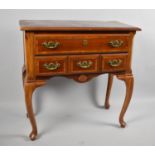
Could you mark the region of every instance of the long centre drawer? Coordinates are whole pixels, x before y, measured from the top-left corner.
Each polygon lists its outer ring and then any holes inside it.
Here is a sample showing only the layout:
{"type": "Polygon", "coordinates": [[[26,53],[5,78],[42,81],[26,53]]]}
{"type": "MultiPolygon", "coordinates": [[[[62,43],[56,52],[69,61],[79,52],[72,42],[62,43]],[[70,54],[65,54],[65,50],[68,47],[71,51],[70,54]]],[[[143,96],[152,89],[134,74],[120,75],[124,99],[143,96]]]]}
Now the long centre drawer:
{"type": "Polygon", "coordinates": [[[130,45],[130,41],[131,39],[130,34],[35,34],[34,37],[34,54],[37,55],[63,54],[67,53],[72,54],[90,53],[94,53],[99,52],[103,53],[108,52],[124,52],[124,51],[128,52],[130,45]]]}

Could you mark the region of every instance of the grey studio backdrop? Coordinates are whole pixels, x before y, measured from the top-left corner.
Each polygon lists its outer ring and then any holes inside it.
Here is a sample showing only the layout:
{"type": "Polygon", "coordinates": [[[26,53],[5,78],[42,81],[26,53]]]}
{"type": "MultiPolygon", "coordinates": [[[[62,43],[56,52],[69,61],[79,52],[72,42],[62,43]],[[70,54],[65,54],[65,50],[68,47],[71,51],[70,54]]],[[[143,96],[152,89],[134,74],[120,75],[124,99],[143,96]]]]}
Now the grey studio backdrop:
{"type": "Polygon", "coordinates": [[[155,10],[0,10],[0,96],[0,145],[155,145],[155,103],[154,105],[155,98],[155,60],[155,10]],[[127,121],[127,127],[124,129],[119,128],[118,118],[125,95],[125,90],[124,83],[115,78],[112,91],[111,100],[111,106],[109,110],[105,110],[103,107],[105,98],[105,93],[107,81],[107,75],[102,75],[94,79],[87,83],[79,84],[72,80],[60,77],[49,80],[47,85],[38,89],[34,92],[33,101],[34,109],[38,126],[39,135],[38,140],[31,142],[28,138],[31,128],[29,121],[26,117],[26,114],[22,81],[23,49],[22,33],[19,29],[18,21],[21,19],[28,19],[79,20],[98,20],[111,21],[116,20],[124,22],[128,24],[140,27],[142,31],[137,33],[134,40],[133,53],[133,72],[135,76],[135,84],[133,96],[128,110],[124,119],[127,121]]]}

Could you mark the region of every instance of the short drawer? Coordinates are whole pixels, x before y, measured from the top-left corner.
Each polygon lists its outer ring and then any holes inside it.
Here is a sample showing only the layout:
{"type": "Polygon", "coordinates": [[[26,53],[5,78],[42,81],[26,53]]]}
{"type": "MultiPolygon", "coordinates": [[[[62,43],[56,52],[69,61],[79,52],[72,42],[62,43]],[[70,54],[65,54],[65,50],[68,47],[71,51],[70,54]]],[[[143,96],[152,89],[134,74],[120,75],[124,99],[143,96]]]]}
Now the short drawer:
{"type": "Polygon", "coordinates": [[[65,56],[44,56],[40,57],[35,57],[35,71],[36,75],[40,76],[53,75],[65,74],[67,71],[67,57],[65,56]]]}
{"type": "Polygon", "coordinates": [[[127,62],[128,54],[110,54],[106,55],[102,55],[102,71],[105,72],[110,72],[121,71],[125,71],[127,67],[127,62]]]}
{"type": "Polygon", "coordinates": [[[74,73],[72,74],[77,73],[93,73],[98,72],[99,68],[99,55],[79,55],[75,56],[70,56],[69,59],[69,71],[71,74],[74,73]]]}
{"type": "Polygon", "coordinates": [[[35,34],[34,37],[34,50],[35,54],[55,54],[74,53],[85,53],[87,52],[92,53],[101,52],[99,53],[106,52],[121,52],[128,51],[128,50],[130,46],[130,34],[35,34]]]}

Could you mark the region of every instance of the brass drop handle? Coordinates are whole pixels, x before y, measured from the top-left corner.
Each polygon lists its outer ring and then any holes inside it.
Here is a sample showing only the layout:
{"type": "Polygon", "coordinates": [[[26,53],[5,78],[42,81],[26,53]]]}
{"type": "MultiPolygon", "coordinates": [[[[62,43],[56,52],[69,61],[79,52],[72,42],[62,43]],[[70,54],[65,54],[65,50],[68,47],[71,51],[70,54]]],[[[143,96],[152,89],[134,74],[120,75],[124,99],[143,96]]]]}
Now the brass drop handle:
{"type": "Polygon", "coordinates": [[[122,61],[121,59],[114,59],[112,60],[111,60],[107,63],[112,67],[117,67],[121,65],[122,61]]]}
{"type": "Polygon", "coordinates": [[[55,49],[56,48],[61,44],[59,42],[55,41],[51,41],[47,42],[43,42],[42,45],[46,48],[51,49],[55,49]]]}
{"type": "Polygon", "coordinates": [[[118,48],[122,46],[124,42],[123,40],[113,40],[108,43],[111,47],[118,48]]]}
{"type": "Polygon", "coordinates": [[[89,60],[90,61],[84,60],[86,61],[80,61],[77,63],[77,67],[78,66],[81,68],[86,69],[91,67],[93,63],[93,62],[89,60]]]}
{"type": "Polygon", "coordinates": [[[56,70],[60,67],[60,63],[56,62],[57,63],[45,63],[43,66],[48,70],[52,70],[50,71],[56,70]]]}

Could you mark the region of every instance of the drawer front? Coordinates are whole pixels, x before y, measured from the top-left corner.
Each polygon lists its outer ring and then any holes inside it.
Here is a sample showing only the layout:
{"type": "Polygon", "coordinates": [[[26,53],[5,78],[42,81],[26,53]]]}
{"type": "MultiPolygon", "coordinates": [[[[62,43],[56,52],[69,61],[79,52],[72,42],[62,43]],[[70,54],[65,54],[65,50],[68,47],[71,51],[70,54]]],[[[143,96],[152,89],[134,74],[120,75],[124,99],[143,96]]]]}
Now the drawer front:
{"type": "Polygon", "coordinates": [[[74,73],[89,73],[98,72],[99,66],[99,55],[82,55],[78,56],[70,56],[69,59],[69,71],[71,74],[74,73]]]}
{"type": "Polygon", "coordinates": [[[128,51],[129,47],[130,34],[35,34],[34,37],[34,50],[35,54],[55,54],[74,53],[79,53],[88,52],[92,53],[99,52],[121,52],[128,51]]]}
{"type": "Polygon", "coordinates": [[[90,55],[84,55],[56,56],[36,56],[34,59],[35,68],[35,72],[36,76],[46,76],[59,75],[72,74],[91,73],[104,72],[108,72],[125,71],[126,70],[128,66],[127,62],[128,58],[128,54],[100,54],[102,55],[96,54],[92,54],[90,55]]]}
{"type": "Polygon", "coordinates": [[[125,71],[127,68],[127,61],[128,55],[126,54],[109,54],[107,55],[102,55],[102,71],[105,72],[110,72],[121,71],[125,71]]]}
{"type": "Polygon", "coordinates": [[[62,74],[66,74],[67,70],[67,57],[65,56],[54,56],[50,57],[44,56],[42,57],[35,57],[35,69],[36,75],[40,76],[53,75],[58,74],[56,75],[62,74]]]}

